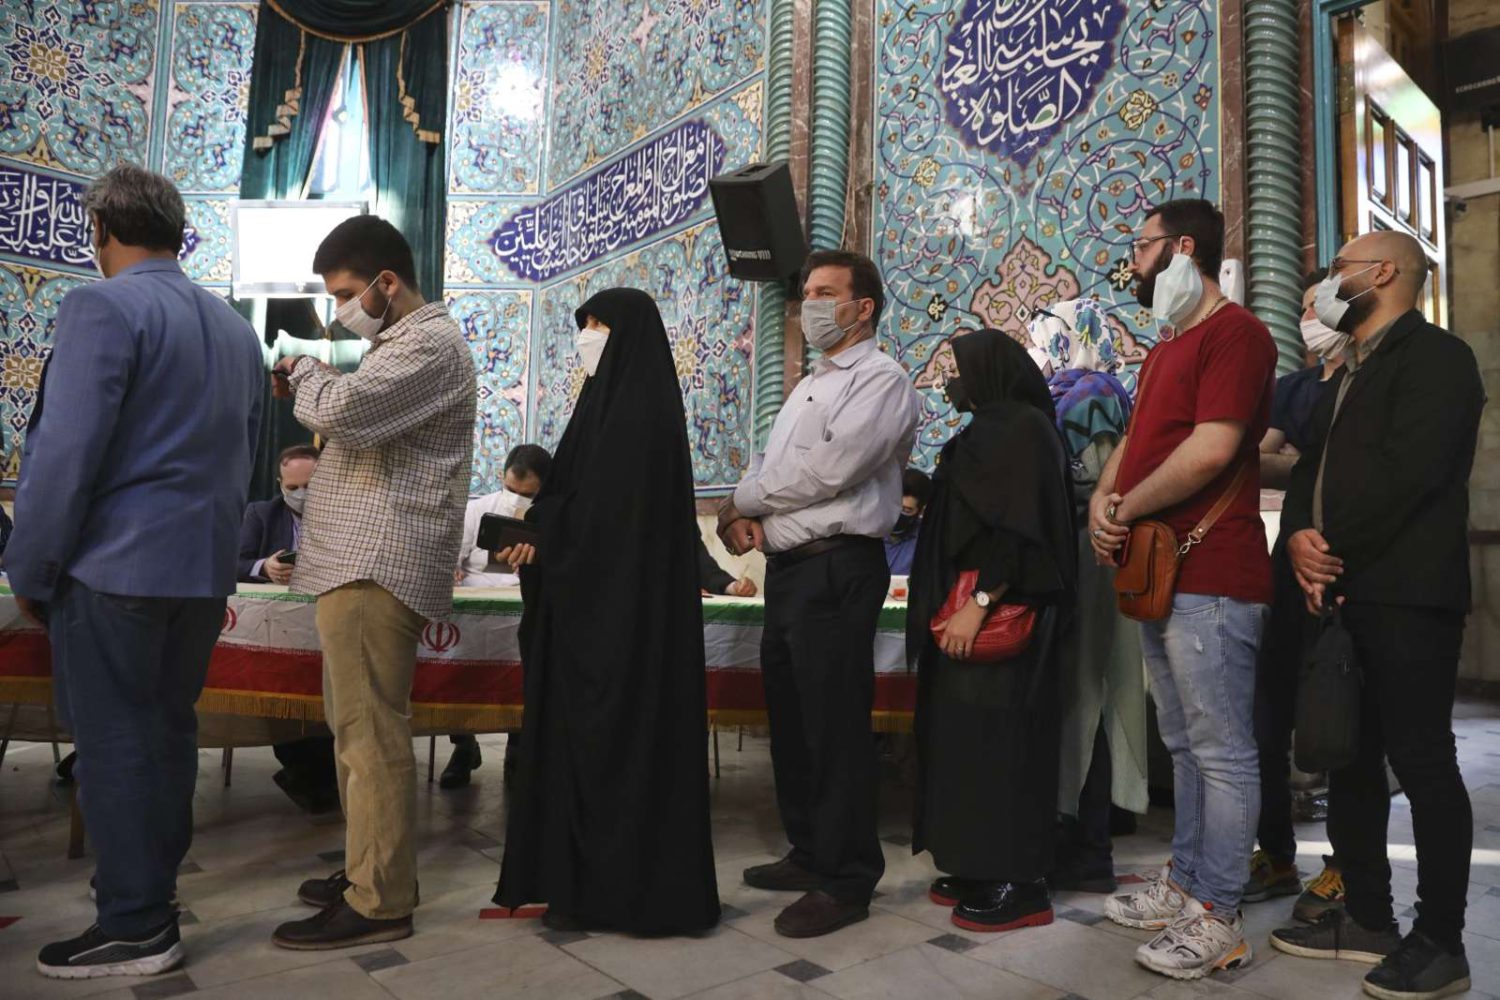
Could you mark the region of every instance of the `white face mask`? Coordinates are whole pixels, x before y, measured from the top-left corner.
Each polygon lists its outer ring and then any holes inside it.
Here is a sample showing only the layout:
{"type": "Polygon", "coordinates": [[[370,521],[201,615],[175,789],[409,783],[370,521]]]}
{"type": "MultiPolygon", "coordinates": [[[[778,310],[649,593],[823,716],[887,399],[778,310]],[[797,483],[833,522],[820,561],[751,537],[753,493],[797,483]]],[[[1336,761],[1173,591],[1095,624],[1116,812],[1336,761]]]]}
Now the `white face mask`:
{"type": "Polygon", "coordinates": [[[1337,331],[1349,308],[1349,303],[1372,290],[1375,286],[1357,294],[1346,300],[1339,298],[1337,293],[1345,277],[1358,275],[1381,266],[1377,262],[1349,276],[1341,273],[1328,276],[1318,286],[1314,302],[1314,311],[1318,319],[1332,329],[1337,331]]]}
{"type": "Polygon", "coordinates": [[[363,297],[379,280],[377,276],[366,289],[337,308],[335,315],[336,320],[347,329],[364,339],[373,341],[384,327],[384,321],[391,304],[388,296],[385,310],[378,318],[366,312],[361,303],[363,297]]]}
{"type": "Polygon", "coordinates": [[[607,330],[592,328],[584,328],[578,332],[576,339],[576,349],[582,360],[583,368],[588,376],[592,377],[596,374],[608,340],[607,330]]]}
{"type": "Polygon", "coordinates": [[[282,495],[287,505],[296,515],[301,516],[304,511],[308,493],[307,486],[293,489],[282,489],[282,495]]]}
{"type": "Polygon", "coordinates": [[[531,506],[533,500],[502,487],[501,495],[498,499],[496,506],[496,513],[515,518],[522,518],[531,506]]]}
{"type": "Polygon", "coordinates": [[[1189,316],[1202,300],[1204,292],[1202,275],[1190,256],[1180,251],[1175,253],[1167,267],[1156,276],[1152,297],[1152,312],[1159,321],[1177,327],[1189,316]]]}
{"type": "Polygon", "coordinates": [[[1303,342],[1309,351],[1321,358],[1328,359],[1340,357],[1350,341],[1350,336],[1329,327],[1317,318],[1301,319],[1300,326],[1303,342]]]}
{"type": "Polygon", "coordinates": [[[836,309],[843,304],[830,299],[814,299],[803,302],[802,311],[802,325],[804,336],[808,344],[819,351],[827,351],[836,345],[858,326],[858,320],[848,328],[840,327],[836,319],[836,309]]]}

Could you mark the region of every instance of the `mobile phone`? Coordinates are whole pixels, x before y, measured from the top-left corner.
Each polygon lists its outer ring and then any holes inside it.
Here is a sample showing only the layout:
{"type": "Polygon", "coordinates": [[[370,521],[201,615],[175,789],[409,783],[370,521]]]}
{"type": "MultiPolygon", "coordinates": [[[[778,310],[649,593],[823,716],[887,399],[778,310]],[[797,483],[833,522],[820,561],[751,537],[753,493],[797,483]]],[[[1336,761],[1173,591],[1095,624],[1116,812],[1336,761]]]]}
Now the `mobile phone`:
{"type": "Polygon", "coordinates": [[[478,548],[492,552],[502,551],[521,543],[539,547],[540,534],[536,527],[522,520],[495,514],[484,514],[481,518],[476,544],[478,548]]]}
{"type": "Polygon", "coordinates": [[[279,562],[288,565],[295,565],[297,561],[297,551],[288,551],[276,557],[279,562]]]}

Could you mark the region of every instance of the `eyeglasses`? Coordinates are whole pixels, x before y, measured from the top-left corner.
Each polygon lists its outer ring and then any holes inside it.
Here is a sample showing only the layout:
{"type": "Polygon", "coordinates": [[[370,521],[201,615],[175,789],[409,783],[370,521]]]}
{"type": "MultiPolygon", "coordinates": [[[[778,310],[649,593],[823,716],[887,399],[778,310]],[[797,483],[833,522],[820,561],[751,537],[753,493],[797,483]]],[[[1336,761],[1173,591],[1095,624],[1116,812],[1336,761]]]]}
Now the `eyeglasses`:
{"type": "Polygon", "coordinates": [[[1138,238],[1130,243],[1132,255],[1138,257],[1153,243],[1165,239],[1174,239],[1181,238],[1181,234],[1167,234],[1149,238],[1138,238]]]}
{"type": "MultiPolygon", "coordinates": [[[[1348,264],[1371,264],[1378,265],[1387,262],[1379,259],[1356,259],[1352,258],[1334,257],[1327,268],[1330,275],[1338,273],[1348,264]]],[[[1399,268],[1396,268],[1396,273],[1399,273],[1399,268]]]]}

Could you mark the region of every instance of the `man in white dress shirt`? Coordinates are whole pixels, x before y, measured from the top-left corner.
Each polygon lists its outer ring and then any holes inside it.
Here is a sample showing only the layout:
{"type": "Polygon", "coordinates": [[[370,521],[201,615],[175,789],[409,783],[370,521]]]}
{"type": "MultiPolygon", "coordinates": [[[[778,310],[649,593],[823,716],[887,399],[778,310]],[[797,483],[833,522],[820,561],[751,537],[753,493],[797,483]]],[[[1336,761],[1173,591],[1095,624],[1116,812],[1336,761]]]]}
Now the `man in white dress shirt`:
{"type": "Polygon", "coordinates": [[[757,547],[768,555],[765,618],[761,654],[778,802],[791,850],[782,861],[745,870],[745,883],[762,889],[805,893],[776,919],[776,931],[792,938],[821,936],[863,919],[885,865],[877,833],[878,762],[871,727],[874,634],[890,580],[883,543],[902,511],[902,474],[914,443],[920,403],[905,370],[879,348],[874,335],[885,298],[879,271],[869,258],[842,250],[811,253],[803,269],[802,325],[807,342],[822,354],[779,413],[764,455],[755,456],[748,474],[720,511],[720,536],[736,555],[757,547]]]}

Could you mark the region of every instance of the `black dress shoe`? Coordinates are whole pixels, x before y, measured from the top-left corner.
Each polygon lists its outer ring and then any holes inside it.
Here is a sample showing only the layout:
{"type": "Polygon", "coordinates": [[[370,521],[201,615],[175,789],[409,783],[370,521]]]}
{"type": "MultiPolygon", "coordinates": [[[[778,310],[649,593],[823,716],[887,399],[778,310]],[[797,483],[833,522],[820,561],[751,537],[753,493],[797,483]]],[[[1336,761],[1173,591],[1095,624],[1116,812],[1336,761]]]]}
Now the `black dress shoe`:
{"type": "Polygon", "coordinates": [[[328,877],[320,879],[310,879],[303,882],[299,888],[297,896],[302,903],[320,909],[324,909],[343,899],[344,893],[352,884],[346,876],[346,869],[340,869],[328,877]]]}
{"type": "Polygon", "coordinates": [[[394,919],[375,919],[362,916],[341,899],[308,919],[285,923],[277,928],[272,937],[274,945],[291,950],[310,951],[331,950],[368,944],[399,940],[412,936],[413,922],[410,915],[394,919]]]}
{"type": "Polygon", "coordinates": [[[465,787],[470,784],[472,771],[482,765],[482,756],[477,739],[471,736],[466,738],[460,737],[461,742],[455,744],[451,756],[440,777],[439,784],[441,789],[448,790],[465,787]]]}
{"type": "Polygon", "coordinates": [[[1114,876],[1112,869],[1101,866],[1092,868],[1083,862],[1064,862],[1056,867],[1048,879],[1050,887],[1058,891],[1079,892],[1101,894],[1111,894],[1117,891],[1118,883],[1114,876]]]}
{"type": "Polygon", "coordinates": [[[73,773],[77,758],[77,754],[75,750],[62,758],[56,766],[57,784],[64,787],[71,786],[74,781],[73,773]]]}
{"type": "Polygon", "coordinates": [[[819,888],[826,882],[822,877],[799,866],[788,856],[777,862],[750,867],[744,870],[743,879],[746,884],[755,888],[771,891],[810,892],[819,888]]]}
{"type": "Polygon", "coordinates": [[[1042,882],[996,883],[985,883],[984,887],[964,897],[954,909],[951,919],[955,925],[967,930],[982,932],[999,932],[1028,927],[1043,926],[1053,923],[1054,915],[1046,885],[1042,882]]]}
{"type": "Polygon", "coordinates": [[[955,876],[943,876],[934,881],[929,888],[929,899],[937,905],[951,908],[957,905],[967,892],[972,892],[985,884],[955,876]]]}
{"type": "Polygon", "coordinates": [[[826,935],[868,918],[869,914],[868,904],[840,901],[821,889],[807,893],[780,913],[775,920],[774,927],[777,933],[787,938],[811,938],[826,935]]]}

